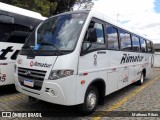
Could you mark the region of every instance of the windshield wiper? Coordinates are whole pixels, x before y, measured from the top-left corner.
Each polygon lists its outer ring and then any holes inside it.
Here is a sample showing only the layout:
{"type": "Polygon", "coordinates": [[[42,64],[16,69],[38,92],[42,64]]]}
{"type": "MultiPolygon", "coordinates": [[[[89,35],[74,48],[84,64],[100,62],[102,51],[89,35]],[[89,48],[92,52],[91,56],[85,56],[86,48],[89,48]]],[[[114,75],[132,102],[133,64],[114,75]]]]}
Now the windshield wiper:
{"type": "Polygon", "coordinates": [[[59,54],[63,55],[64,54],[60,51],[62,50],[58,50],[60,49],[53,43],[41,42],[40,42],[36,44],[47,45],[53,45],[55,47],[59,54]]]}

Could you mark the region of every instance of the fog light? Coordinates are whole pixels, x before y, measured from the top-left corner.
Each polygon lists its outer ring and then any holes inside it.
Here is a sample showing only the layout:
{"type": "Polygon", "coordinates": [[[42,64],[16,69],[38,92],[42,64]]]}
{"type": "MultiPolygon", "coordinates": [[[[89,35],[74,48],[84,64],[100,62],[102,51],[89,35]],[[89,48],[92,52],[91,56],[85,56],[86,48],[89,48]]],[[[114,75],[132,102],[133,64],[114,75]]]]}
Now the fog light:
{"type": "Polygon", "coordinates": [[[57,96],[57,92],[55,90],[51,89],[50,92],[53,96],[57,96]]]}

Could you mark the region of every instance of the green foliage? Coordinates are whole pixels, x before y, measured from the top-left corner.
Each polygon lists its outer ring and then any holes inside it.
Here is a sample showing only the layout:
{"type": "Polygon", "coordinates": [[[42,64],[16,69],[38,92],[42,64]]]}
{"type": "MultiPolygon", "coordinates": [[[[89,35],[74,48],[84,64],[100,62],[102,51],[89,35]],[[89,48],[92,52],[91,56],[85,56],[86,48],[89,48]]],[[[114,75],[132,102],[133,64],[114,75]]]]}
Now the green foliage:
{"type": "Polygon", "coordinates": [[[50,4],[49,0],[12,0],[11,4],[22,8],[28,9],[32,11],[38,12],[45,16],[50,16],[50,11],[49,13],[50,9],[50,4]]]}
{"type": "Polygon", "coordinates": [[[54,15],[58,13],[64,12],[70,10],[70,9],[74,4],[75,1],[78,1],[76,0],[0,0],[0,2],[8,3],[9,4],[19,7],[27,9],[33,11],[41,13],[42,15],[48,17],[52,15],[54,15]]]}

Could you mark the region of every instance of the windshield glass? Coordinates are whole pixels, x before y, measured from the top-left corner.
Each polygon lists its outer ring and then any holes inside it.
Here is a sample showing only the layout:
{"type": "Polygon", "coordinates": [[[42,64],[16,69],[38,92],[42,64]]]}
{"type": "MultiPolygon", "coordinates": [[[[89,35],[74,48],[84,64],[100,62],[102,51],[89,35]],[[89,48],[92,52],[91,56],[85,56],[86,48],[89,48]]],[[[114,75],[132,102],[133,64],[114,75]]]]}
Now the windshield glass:
{"type": "Polygon", "coordinates": [[[37,40],[35,41],[28,39],[28,41],[25,46],[31,46],[35,49],[33,50],[55,50],[53,51],[62,50],[63,51],[68,50],[66,51],[74,50],[76,44],[81,30],[84,24],[87,14],[85,13],[75,13],[73,14],[66,14],[53,17],[45,21],[41,24],[37,30],[36,38],[37,40]]]}

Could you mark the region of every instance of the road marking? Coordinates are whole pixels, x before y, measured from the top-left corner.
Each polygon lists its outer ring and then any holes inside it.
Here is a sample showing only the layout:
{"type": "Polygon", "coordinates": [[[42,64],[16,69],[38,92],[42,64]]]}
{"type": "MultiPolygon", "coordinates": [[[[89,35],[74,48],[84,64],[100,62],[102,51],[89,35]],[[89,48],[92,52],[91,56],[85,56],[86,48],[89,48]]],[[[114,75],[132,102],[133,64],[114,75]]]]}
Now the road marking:
{"type": "Polygon", "coordinates": [[[160,69],[158,68],[153,69],[156,71],[160,71],[160,69]]]}
{"type": "Polygon", "coordinates": [[[102,112],[98,115],[96,115],[101,117],[95,117],[91,120],[99,120],[104,116],[108,113],[106,112],[110,112],[113,111],[118,108],[120,107],[125,103],[131,99],[139,93],[144,89],[147,87],[160,79],[160,77],[156,77],[156,78],[147,83],[138,89],[136,90],[132,93],[125,97],[121,100],[115,104],[111,106],[111,107],[107,109],[103,112],[102,112]]]}

